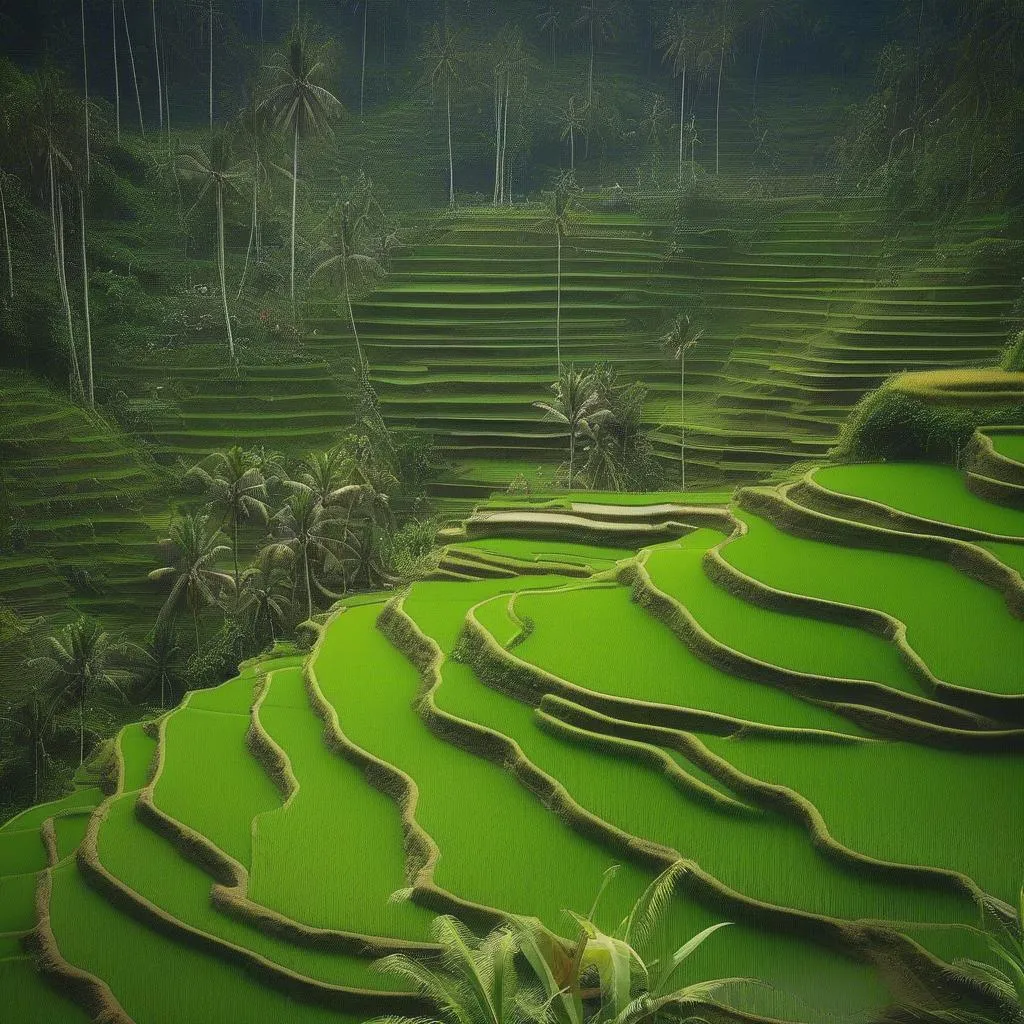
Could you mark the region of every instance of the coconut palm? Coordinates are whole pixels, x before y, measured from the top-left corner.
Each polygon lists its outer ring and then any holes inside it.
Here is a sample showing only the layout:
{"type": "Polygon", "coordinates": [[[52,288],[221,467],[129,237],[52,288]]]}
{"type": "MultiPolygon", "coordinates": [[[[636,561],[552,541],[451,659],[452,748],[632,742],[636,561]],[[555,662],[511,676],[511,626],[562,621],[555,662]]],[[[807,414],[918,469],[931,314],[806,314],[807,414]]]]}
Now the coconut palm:
{"type": "Polygon", "coordinates": [[[76,169],[76,154],[83,151],[76,134],[80,122],[76,109],[76,101],[52,68],[44,68],[32,77],[30,89],[27,141],[30,162],[41,194],[49,207],[58,292],[64,307],[71,382],[72,389],[85,401],[86,391],[82,379],[75,340],[74,324],[66,272],[64,216],[64,192],[74,182],[76,169]]]}
{"type": "Polygon", "coordinates": [[[734,0],[717,0],[712,17],[712,35],[719,50],[716,99],[716,175],[720,173],[720,121],[723,75],[726,58],[731,49],[737,26],[734,0]]]}
{"type": "Polygon", "coordinates": [[[562,141],[568,140],[570,144],[570,172],[575,173],[576,135],[583,131],[586,123],[584,118],[585,108],[581,109],[575,97],[571,96],[561,114],[562,129],[561,136],[562,141]]]}
{"type": "Polygon", "coordinates": [[[263,473],[249,462],[241,448],[236,446],[224,451],[216,451],[186,473],[185,480],[199,483],[205,491],[209,507],[222,516],[221,529],[228,527],[231,541],[235,594],[239,594],[238,535],[239,522],[243,520],[267,523],[270,516],[268,486],[263,473]]]}
{"type": "Polygon", "coordinates": [[[261,252],[260,193],[268,178],[267,165],[264,157],[267,147],[265,118],[261,114],[258,84],[254,80],[249,84],[248,101],[239,118],[239,127],[250,154],[249,168],[252,176],[252,187],[250,232],[243,269],[236,297],[236,302],[240,299],[253,255],[259,260],[261,252]]]}
{"type": "Polygon", "coordinates": [[[113,71],[115,99],[115,120],[117,141],[120,141],[121,127],[120,96],[120,76],[117,41],[118,33],[117,0],[111,0],[111,16],[113,71]]]}
{"type": "Polygon", "coordinates": [[[183,652],[177,642],[175,631],[169,625],[155,631],[147,647],[134,647],[133,652],[133,660],[139,685],[147,692],[151,689],[158,689],[161,709],[166,707],[168,693],[184,689],[184,661],[183,652]]]}
{"type": "Polygon", "coordinates": [[[568,10],[565,0],[552,0],[536,16],[538,25],[541,31],[550,35],[551,39],[551,57],[553,65],[557,64],[557,42],[559,37],[563,35],[568,26],[568,10]]]}
{"type": "Polygon", "coordinates": [[[291,584],[293,577],[293,555],[290,549],[272,544],[260,553],[255,563],[246,570],[242,577],[241,590],[238,612],[246,623],[249,633],[253,640],[259,642],[261,627],[269,628],[271,640],[276,642],[279,631],[283,631],[292,615],[291,584]]]}
{"type": "Polygon", "coordinates": [[[215,205],[218,273],[230,362],[235,365],[236,359],[233,331],[226,286],[224,218],[225,196],[229,190],[238,191],[238,184],[245,174],[245,164],[234,161],[230,137],[223,131],[212,132],[205,147],[191,146],[183,150],[179,157],[178,168],[183,177],[198,182],[199,190],[189,214],[197,208],[206,196],[212,192],[215,205]]]}
{"type": "Polygon", "coordinates": [[[502,29],[494,43],[494,60],[493,71],[494,79],[496,143],[493,205],[504,205],[506,197],[507,146],[509,113],[514,88],[524,88],[530,63],[521,33],[517,28],[507,26],[502,29]]]}
{"type": "MultiPolygon", "coordinates": [[[[12,251],[7,208],[7,196],[15,179],[0,166],[0,230],[2,234],[6,268],[6,281],[9,298],[13,299],[15,295],[12,251]]],[[[0,146],[9,130],[9,120],[6,115],[9,108],[7,95],[0,95],[0,146]]]]}
{"type": "Polygon", "coordinates": [[[304,488],[312,491],[323,506],[335,504],[344,499],[350,482],[353,460],[340,445],[327,450],[311,452],[305,457],[293,479],[283,481],[284,486],[292,491],[304,488]]]}
{"type": "Polygon", "coordinates": [[[680,4],[674,11],[659,40],[659,46],[662,51],[663,61],[670,64],[673,76],[681,79],[680,98],[680,122],[678,160],[678,181],[681,185],[684,153],[688,72],[695,58],[698,43],[697,36],[696,13],[690,4],[680,4]]]}
{"type": "Polygon", "coordinates": [[[752,105],[755,112],[757,108],[757,97],[764,45],[768,32],[779,24],[783,20],[792,16],[796,8],[796,0],[758,0],[757,4],[756,17],[759,27],[759,38],[754,76],[752,105]]]}
{"type": "Polygon", "coordinates": [[[606,40],[616,37],[628,21],[628,10],[617,0],[582,0],[575,26],[584,29],[588,38],[589,56],[587,103],[592,104],[594,95],[594,75],[596,47],[606,40]]]}
{"type": "Polygon", "coordinates": [[[38,802],[40,795],[40,785],[44,760],[49,756],[45,745],[54,733],[54,700],[49,684],[37,677],[32,680],[27,691],[19,695],[17,703],[10,707],[5,708],[0,718],[7,726],[14,742],[31,749],[33,765],[33,803],[38,802]]]}
{"type": "Polygon", "coordinates": [[[598,422],[607,416],[607,410],[602,405],[596,381],[592,373],[585,370],[577,370],[574,363],[560,369],[558,380],[551,386],[555,398],[550,402],[534,402],[534,406],[544,412],[545,417],[564,426],[569,443],[568,489],[572,489],[574,477],[574,466],[577,441],[591,422],[598,422]]]}
{"type": "Polygon", "coordinates": [[[560,348],[562,280],[562,262],[563,240],[572,232],[574,216],[579,198],[579,191],[574,178],[571,174],[560,176],[556,182],[554,190],[549,194],[544,218],[534,226],[541,231],[554,233],[556,242],[556,320],[555,324],[556,362],[557,373],[561,376],[562,368],[560,348]]]}
{"type": "Polygon", "coordinates": [[[344,574],[344,561],[359,555],[347,530],[341,511],[333,506],[324,506],[310,489],[301,486],[293,488],[284,505],[274,517],[274,524],[280,539],[278,546],[289,550],[294,557],[296,582],[305,592],[307,617],[312,618],[315,609],[313,592],[336,601],[341,595],[329,589],[327,583],[344,574]]]}
{"type": "Polygon", "coordinates": [[[364,361],[352,304],[352,288],[370,284],[386,276],[387,271],[372,240],[372,217],[375,206],[369,183],[355,191],[354,198],[343,200],[333,210],[322,233],[318,251],[319,259],[311,275],[311,280],[323,275],[335,276],[341,288],[356,345],[358,364],[362,366],[364,361]]]}
{"type": "Polygon", "coordinates": [[[661,345],[680,365],[680,446],[681,490],[686,489],[685,468],[685,369],[686,354],[703,338],[704,331],[702,327],[698,326],[688,313],[676,317],[671,326],[661,339],[661,345]]]}
{"type": "Polygon", "coordinates": [[[125,0],[121,0],[121,9],[129,58],[129,61],[137,104],[137,108],[140,126],[140,134],[145,136],[145,130],[141,100],[131,35],[126,9],[125,0]]]}
{"type": "Polygon", "coordinates": [[[217,561],[229,552],[229,546],[223,543],[224,537],[219,528],[210,525],[210,517],[205,514],[186,514],[172,523],[168,537],[161,545],[169,551],[169,564],[149,573],[149,579],[154,581],[173,580],[171,590],[158,616],[156,628],[160,630],[168,627],[183,603],[192,611],[195,634],[196,650],[200,646],[198,620],[200,607],[216,604],[222,591],[233,588],[233,576],[216,569],[217,561]]]}
{"type": "Polygon", "coordinates": [[[91,173],[90,169],[91,159],[90,132],[89,90],[88,61],[86,39],[86,23],[85,0],[80,0],[80,18],[81,40],[83,75],[83,87],[84,101],[83,105],[86,173],[88,181],[91,173]]]}
{"type": "Polygon", "coordinates": [[[285,42],[283,51],[268,69],[271,79],[271,85],[261,107],[269,113],[276,130],[290,133],[292,137],[292,172],[290,296],[294,313],[295,298],[296,213],[300,139],[328,132],[332,118],[341,110],[341,103],[321,82],[327,75],[326,48],[310,40],[304,29],[297,23],[285,42]]]}
{"type": "Polygon", "coordinates": [[[455,197],[451,107],[452,101],[452,82],[458,78],[459,68],[463,61],[458,37],[447,25],[442,29],[435,24],[431,29],[423,59],[427,65],[427,74],[433,91],[442,82],[445,88],[447,117],[447,134],[449,165],[449,205],[455,207],[455,197]]]}
{"type": "Polygon", "coordinates": [[[123,686],[130,678],[130,673],[124,668],[118,666],[118,661],[128,656],[127,645],[102,630],[96,622],[83,617],[65,627],[56,635],[47,639],[47,653],[26,662],[27,667],[40,673],[40,678],[53,688],[56,703],[69,703],[77,709],[78,727],[80,743],[80,766],[84,761],[84,720],[85,706],[95,693],[112,690],[127,702],[123,686]]]}

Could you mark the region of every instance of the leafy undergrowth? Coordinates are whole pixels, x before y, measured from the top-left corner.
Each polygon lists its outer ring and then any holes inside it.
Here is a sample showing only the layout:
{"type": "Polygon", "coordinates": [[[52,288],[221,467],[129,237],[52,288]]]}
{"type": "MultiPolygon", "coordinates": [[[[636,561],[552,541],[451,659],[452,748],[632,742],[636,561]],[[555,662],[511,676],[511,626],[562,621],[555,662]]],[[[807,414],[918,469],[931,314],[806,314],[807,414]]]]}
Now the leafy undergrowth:
{"type": "MultiPolygon", "coordinates": [[[[1010,576],[980,582],[959,562],[921,554],[913,520],[897,518],[886,533],[867,520],[864,499],[959,530],[991,531],[1009,539],[988,546],[1018,550],[1024,514],[968,494],[952,469],[890,465],[827,469],[811,477],[833,497],[826,527],[797,491],[772,491],[755,512],[722,503],[686,506],[663,494],[644,505],[575,505],[569,527],[548,508],[522,508],[536,535],[503,536],[500,523],[456,544],[462,578],[418,582],[386,606],[377,600],[337,608],[308,658],[263,659],[217,689],[193,693],[161,722],[122,731],[117,791],[84,790],[11,819],[0,831],[0,996],[27,1021],[85,1021],[82,1009],[45,984],[21,942],[45,909],[62,958],[104,982],[135,1024],[204,1020],[355,1021],[386,1011],[395,989],[370,965],[383,940],[426,941],[431,912],[452,908],[480,927],[493,910],[535,915],[556,932],[566,930],[565,908],[585,912],[608,866],[623,864],[598,908],[601,924],[611,927],[657,871],[652,857],[693,863],[670,905],[661,939],[667,949],[719,919],[737,922],[694,955],[680,981],[743,975],[764,981],[723,989],[723,1001],[755,1018],[820,1024],[835,1018],[870,1021],[893,1001],[920,996],[938,961],[988,956],[976,929],[979,897],[1010,904],[1023,875],[1024,625],[1009,609],[1010,576]],[[587,524],[667,523],[667,535],[643,550],[592,542],[587,524]],[[226,863],[237,865],[230,889],[248,911],[223,903],[226,863]],[[855,608],[886,614],[894,628],[879,631],[855,608]],[[36,884],[52,875],[49,905],[34,906],[36,884]],[[911,937],[916,945],[896,946],[877,926],[911,937]],[[353,989],[379,993],[353,1010],[353,989]],[[798,536],[802,522],[816,522],[817,538],[798,536]],[[92,842],[107,881],[97,883],[92,842]],[[53,821],[53,861],[43,839],[53,821]]],[[[952,966],[934,999],[959,1007],[971,999],[952,966]]],[[[957,542],[979,558],[981,539],[957,542]]]]}

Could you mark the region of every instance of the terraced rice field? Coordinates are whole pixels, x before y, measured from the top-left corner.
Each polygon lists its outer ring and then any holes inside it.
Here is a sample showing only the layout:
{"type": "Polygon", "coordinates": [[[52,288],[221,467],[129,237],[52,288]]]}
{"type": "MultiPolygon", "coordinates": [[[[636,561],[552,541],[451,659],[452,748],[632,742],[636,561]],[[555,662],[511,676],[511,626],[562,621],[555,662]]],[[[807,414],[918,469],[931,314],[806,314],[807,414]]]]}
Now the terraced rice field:
{"type": "Polygon", "coordinates": [[[975,580],[970,567],[992,547],[1018,548],[1024,514],[965,489],[966,476],[932,466],[835,466],[809,474],[801,486],[741,491],[738,504],[558,502],[554,509],[522,504],[510,519],[487,507],[445,536],[449,553],[436,579],[335,609],[307,657],[266,658],[215,690],[196,692],[157,722],[126,728],[117,739],[112,785],[31,810],[0,827],[0,997],[27,1021],[84,1021],[103,1009],[140,1024],[203,1020],[355,1021],[425,1008],[371,966],[373,958],[398,947],[425,958],[431,913],[452,911],[482,930],[506,912],[534,915],[557,932],[567,929],[563,909],[586,910],[608,866],[623,864],[600,907],[601,924],[610,928],[663,863],[691,861],[670,905],[661,939],[668,948],[718,919],[736,922],[699,951],[681,980],[748,975],[769,985],[731,985],[720,1000],[754,1019],[820,1024],[841,1016],[869,1020],[930,982],[938,1000],[963,1008],[983,1001],[951,964],[958,956],[989,957],[976,928],[978,898],[1010,904],[1024,875],[1024,677],[1023,580],[1009,570],[975,580]],[[625,541],[606,543],[610,524],[625,541]]]}

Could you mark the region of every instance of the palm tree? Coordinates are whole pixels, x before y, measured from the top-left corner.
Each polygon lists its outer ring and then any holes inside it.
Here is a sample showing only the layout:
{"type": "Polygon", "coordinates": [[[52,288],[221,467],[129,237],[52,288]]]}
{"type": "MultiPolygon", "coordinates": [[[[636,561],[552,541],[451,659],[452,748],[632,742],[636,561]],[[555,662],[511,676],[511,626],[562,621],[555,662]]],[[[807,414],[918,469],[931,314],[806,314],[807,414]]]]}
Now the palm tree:
{"type": "Polygon", "coordinates": [[[125,0],[121,0],[121,6],[130,65],[137,104],[138,115],[140,124],[140,134],[144,136],[145,132],[141,100],[135,62],[130,29],[126,9],[125,0]]]}
{"type": "Polygon", "coordinates": [[[258,85],[254,79],[249,85],[249,100],[239,119],[239,128],[250,150],[250,167],[252,174],[252,193],[250,234],[247,246],[245,261],[236,297],[236,302],[240,299],[246,280],[251,258],[255,255],[258,262],[261,252],[261,229],[259,215],[260,188],[267,181],[266,164],[263,157],[265,149],[265,120],[260,109],[258,85]]]}
{"type": "Polygon", "coordinates": [[[571,96],[561,114],[562,126],[561,141],[568,139],[570,146],[570,172],[575,173],[575,148],[576,135],[584,129],[585,125],[584,116],[585,110],[581,110],[574,96],[571,96]]]}
{"type": "Polygon", "coordinates": [[[304,458],[294,479],[283,481],[285,487],[290,490],[305,488],[313,492],[319,502],[325,507],[340,502],[346,495],[350,482],[353,460],[340,445],[327,450],[311,452],[304,458]]]}
{"type": "Polygon", "coordinates": [[[170,625],[157,629],[147,647],[135,647],[133,652],[139,684],[147,690],[151,687],[159,689],[161,710],[166,707],[166,699],[169,691],[172,695],[176,689],[184,690],[184,662],[182,649],[178,646],[175,632],[170,625]]]}
{"type": "Polygon", "coordinates": [[[764,44],[768,31],[794,12],[794,0],[758,0],[757,20],[759,24],[759,40],[755,68],[752,105],[756,113],[758,89],[764,44]]]}
{"type": "Polygon", "coordinates": [[[270,631],[271,640],[276,642],[278,631],[284,629],[292,614],[291,591],[293,553],[289,549],[276,545],[271,545],[262,551],[254,564],[243,573],[238,613],[247,620],[249,632],[254,641],[259,641],[261,624],[266,624],[270,631]]]}
{"type": "Polygon", "coordinates": [[[553,66],[557,64],[557,39],[565,32],[567,13],[565,0],[552,0],[536,16],[539,27],[542,32],[550,34],[551,40],[551,57],[553,66]]]}
{"type": "Polygon", "coordinates": [[[704,330],[696,324],[688,313],[676,317],[668,331],[661,339],[661,345],[680,365],[680,444],[681,490],[686,491],[685,469],[685,366],[686,354],[703,338],[704,330]]]}
{"type": "Polygon", "coordinates": [[[341,104],[333,94],[320,83],[327,73],[325,48],[312,42],[298,23],[291,32],[277,61],[268,68],[273,81],[262,106],[268,111],[277,130],[292,133],[292,169],[290,296],[294,314],[295,296],[296,211],[300,139],[329,131],[331,118],[341,110],[341,104]]]}
{"type": "Polygon", "coordinates": [[[179,169],[183,177],[197,181],[201,185],[198,194],[189,212],[190,215],[212,189],[215,202],[218,272],[224,318],[231,364],[236,364],[234,338],[226,286],[224,226],[225,192],[229,189],[238,190],[237,182],[244,176],[244,163],[234,163],[230,137],[222,130],[211,134],[205,149],[195,146],[188,147],[181,152],[179,159],[179,169]]]}
{"type": "Polygon", "coordinates": [[[117,140],[120,141],[121,125],[120,102],[120,79],[117,44],[117,10],[116,6],[117,0],[111,0],[112,53],[113,57],[113,73],[115,97],[115,119],[117,140]]]}
{"type": "Polygon", "coordinates": [[[96,622],[86,618],[81,618],[67,626],[55,636],[48,638],[46,655],[28,660],[25,664],[34,671],[39,671],[42,679],[53,687],[56,701],[70,703],[77,708],[78,726],[80,745],[80,766],[84,761],[84,713],[86,704],[94,693],[111,689],[127,701],[121,686],[130,676],[125,669],[117,667],[117,659],[125,657],[127,650],[126,645],[102,630],[96,622]]]}
{"type": "Polygon", "coordinates": [[[720,121],[722,88],[724,68],[727,53],[731,47],[736,28],[735,15],[733,6],[734,0],[718,0],[713,17],[714,35],[717,40],[720,51],[717,84],[716,115],[716,175],[720,173],[720,121]]]}
{"type": "Polygon", "coordinates": [[[355,192],[355,198],[345,200],[338,204],[329,219],[319,247],[319,261],[312,272],[311,280],[323,274],[335,275],[340,283],[356,345],[359,367],[365,364],[353,310],[352,297],[352,286],[367,285],[384,277],[387,272],[371,241],[371,221],[374,205],[371,189],[368,184],[355,192]]]}
{"type": "MultiPolygon", "coordinates": [[[[415,1024],[512,1024],[555,1022],[559,1024],[652,1024],[659,1020],[698,1021],[696,1014],[724,987],[752,981],[745,978],[712,980],[672,989],[671,984],[680,967],[712,935],[728,923],[713,925],[684,943],[670,958],[652,957],[651,951],[659,920],[686,865],[671,867],[652,882],[613,935],[605,934],[592,923],[598,900],[587,917],[573,914],[579,932],[569,948],[535,919],[514,917],[480,940],[452,916],[435,918],[430,935],[442,950],[437,967],[403,954],[394,954],[374,963],[376,968],[410,983],[436,1006],[436,1017],[417,1018],[415,1024]],[[599,988],[584,990],[584,978],[597,975],[599,988]],[[601,999],[596,1015],[585,1006],[584,999],[601,999]],[[518,965],[520,956],[528,971],[522,972],[518,965]]],[[[373,1024],[414,1024],[413,1018],[389,1017],[373,1024]]],[[[606,873],[604,885],[615,871],[614,867],[606,873]]]]}
{"type": "Polygon", "coordinates": [[[493,44],[493,65],[496,139],[495,146],[495,171],[493,197],[493,205],[504,205],[506,196],[506,184],[508,121],[513,87],[525,85],[529,60],[520,31],[512,26],[504,26],[493,44]]]}
{"type": "Polygon", "coordinates": [[[688,5],[683,5],[675,9],[658,42],[663,54],[663,61],[670,63],[673,76],[681,78],[680,103],[680,122],[678,164],[678,181],[681,185],[684,153],[684,128],[686,120],[687,77],[689,67],[694,59],[696,47],[695,15],[688,5]]]}
{"type": "Polygon", "coordinates": [[[278,545],[288,550],[294,555],[297,580],[301,579],[306,598],[307,619],[314,615],[313,590],[334,601],[341,596],[328,588],[326,583],[344,572],[344,560],[358,556],[339,511],[331,506],[325,507],[310,489],[300,486],[294,488],[283,506],[274,517],[275,525],[282,538],[278,545]]]}
{"type": "Polygon", "coordinates": [[[218,570],[215,563],[229,551],[220,529],[210,526],[210,516],[203,514],[187,514],[172,523],[168,538],[161,544],[170,550],[169,564],[149,573],[149,579],[154,581],[173,580],[171,590],[158,616],[156,629],[167,628],[181,604],[185,603],[192,611],[195,633],[196,649],[199,650],[198,614],[200,607],[217,603],[220,592],[234,586],[232,576],[218,570]]]}
{"type": "Polygon", "coordinates": [[[6,191],[9,187],[10,176],[0,167],[0,230],[3,236],[9,298],[14,299],[14,288],[13,263],[6,202],[6,191]]]}
{"type": "Polygon", "coordinates": [[[240,447],[235,446],[225,451],[216,451],[187,472],[185,479],[198,482],[206,492],[208,506],[222,516],[221,529],[229,525],[233,560],[233,574],[235,593],[239,595],[238,534],[239,522],[243,519],[267,524],[270,516],[267,481],[260,470],[249,463],[240,447]]]}
{"type": "Polygon", "coordinates": [[[90,168],[91,158],[90,135],[89,86],[86,38],[86,23],[85,0],[80,1],[80,19],[83,74],[84,110],[85,154],[87,181],[91,173],[90,168]]]}
{"type": "Polygon", "coordinates": [[[20,694],[18,702],[13,706],[5,709],[5,713],[0,715],[0,721],[7,723],[13,733],[13,741],[31,749],[33,762],[33,803],[38,802],[40,794],[41,767],[48,754],[45,743],[54,732],[53,716],[54,708],[53,696],[48,685],[37,677],[30,682],[27,692],[20,694]]]}
{"type": "Polygon", "coordinates": [[[588,89],[587,103],[592,105],[594,94],[594,71],[596,46],[606,40],[615,37],[626,24],[628,17],[627,11],[618,0],[582,0],[575,26],[583,29],[587,32],[589,51],[588,89]]]}
{"type": "Polygon", "coordinates": [[[455,202],[454,168],[452,134],[451,102],[452,82],[458,78],[459,67],[463,60],[460,50],[458,36],[446,25],[443,30],[437,25],[433,25],[424,55],[432,91],[440,82],[444,83],[446,96],[448,153],[449,159],[449,205],[454,208],[455,202]]]}
{"type": "MultiPolygon", "coordinates": [[[[15,298],[12,251],[9,227],[6,197],[15,178],[0,166],[0,232],[2,232],[6,266],[7,289],[10,299],[15,298]]],[[[14,90],[5,81],[0,83],[0,153],[5,154],[13,150],[14,133],[11,113],[14,108],[14,90]]]]}
{"type": "Polygon", "coordinates": [[[31,89],[28,140],[31,162],[39,183],[40,191],[49,205],[52,239],[58,287],[64,309],[72,389],[85,401],[86,393],[81,374],[74,334],[74,325],[66,272],[63,190],[74,178],[76,161],[75,154],[81,151],[74,133],[78,123],[74,99],[51,68],[45,68],[33,76],[31,89]]]}
{"type": "Polygon", "coordinates": [[[553,231],[556,239],[556,328],[555,332],[557,373],[561,376],[562,368],[560,349],[562,260],[563,239],[571,233],[573,219],[578,201],[579,191],[573,175],[560,175],[546,205],[546,216],[535,226],[544,232],[553,231]]]}
{"type": "Polygon", "coordinates": [[[552,402],[534,402],[534,406],[545,413],[545,417],[563,425],[569,441],[568,490],[572,489],[574,477],[574,465],[577,440],[591,422],[598,422],[607,415],[607,410],[603,407],[593,374],[584,370],[576,370],[574,363],[560,369],[558,380],[551,386],[555,397],[552,402]]]}
{"type": "Polygon", "coordinates": [[[164,112],[161,61],[161,50],[159,40],[156,7],[156,0],[151,0],[151,19],[153,54],[156,76],[158,108],[158,128],[162,133],[164,125],[164,112]]]}

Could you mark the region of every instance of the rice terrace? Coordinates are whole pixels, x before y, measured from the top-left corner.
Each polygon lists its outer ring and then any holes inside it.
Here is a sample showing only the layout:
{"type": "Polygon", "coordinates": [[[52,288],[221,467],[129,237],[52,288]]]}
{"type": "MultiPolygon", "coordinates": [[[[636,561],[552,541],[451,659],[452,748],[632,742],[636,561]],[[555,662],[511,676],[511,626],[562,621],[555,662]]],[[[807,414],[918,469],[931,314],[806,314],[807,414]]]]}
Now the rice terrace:
{"type": "Polygon", "coordinates": [[[95,0],[43,3],[0,3],[0,1024],[1024,1024],[1024,13],[1018,0],[95,0]]]}

